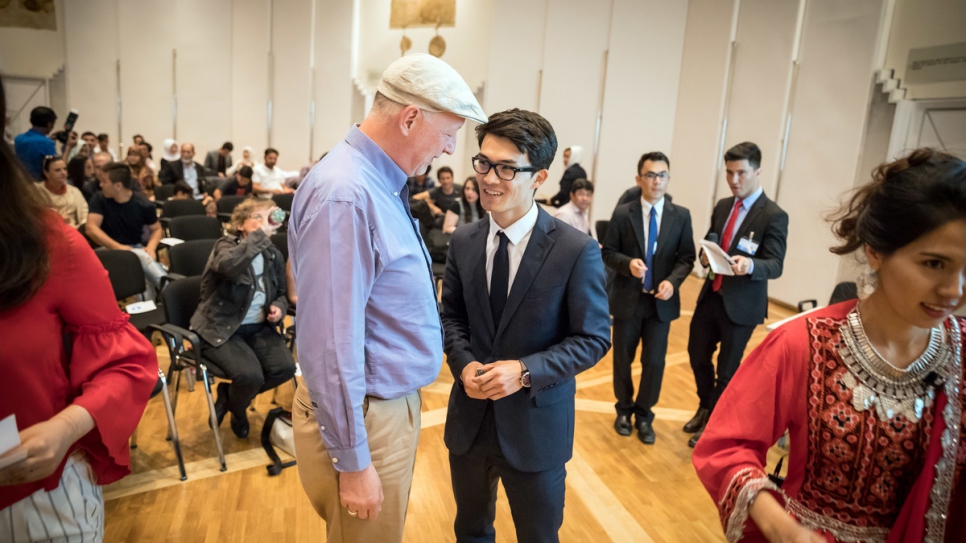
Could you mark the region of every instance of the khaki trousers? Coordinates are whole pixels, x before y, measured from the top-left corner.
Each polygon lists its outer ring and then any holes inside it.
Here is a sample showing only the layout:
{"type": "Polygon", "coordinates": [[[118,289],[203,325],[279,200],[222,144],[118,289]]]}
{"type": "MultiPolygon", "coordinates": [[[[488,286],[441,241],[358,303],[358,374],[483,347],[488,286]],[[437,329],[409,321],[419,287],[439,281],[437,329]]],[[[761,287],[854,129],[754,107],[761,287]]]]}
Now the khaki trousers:
{"type": "Polygon", "coordinates": [[[330,543],[390,543],[402,541],[417,446],[419,441],[421,400],[418,391],[392,401],[367,396],[363,406],[372,463],[381,481],[384,497],[381,512],[375,520],[352,517],[341,504],[339,492],[339,478],[321,437],[316,416],[306,387],[300,382],[293,406],[293,428],[298,470],[303,488],[316,511],[326,522],[326,540],[330,543]]]}

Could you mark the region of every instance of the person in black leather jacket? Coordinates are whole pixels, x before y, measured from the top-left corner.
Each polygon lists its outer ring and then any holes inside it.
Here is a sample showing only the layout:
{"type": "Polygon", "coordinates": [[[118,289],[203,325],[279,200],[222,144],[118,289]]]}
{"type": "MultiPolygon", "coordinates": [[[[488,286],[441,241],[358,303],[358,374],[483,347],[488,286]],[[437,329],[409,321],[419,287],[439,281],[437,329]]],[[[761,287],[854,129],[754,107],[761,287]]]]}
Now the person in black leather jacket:
{"type": "Polygon", "coordinates": [[[191,327],[204,341],[203,356],[227,374],[231,384],[222,381],[217,387],[216,413],[219,425],[228,411],[232,413],[231,428],[237,437],[246,438],[250,430],[245,410],[257,394],[278,386],[292,378],[296,370],[294,360],[275,324],[284,318],[288,306],[284,257],[271,241],[270,236],[278,227],[270,223],[269,216],[274,207],[272,200],[249,199],[235,208],[231,220],[231,232],[217,241],[204,271],[201,286],[201,301],[191,320],[191,327]]]}

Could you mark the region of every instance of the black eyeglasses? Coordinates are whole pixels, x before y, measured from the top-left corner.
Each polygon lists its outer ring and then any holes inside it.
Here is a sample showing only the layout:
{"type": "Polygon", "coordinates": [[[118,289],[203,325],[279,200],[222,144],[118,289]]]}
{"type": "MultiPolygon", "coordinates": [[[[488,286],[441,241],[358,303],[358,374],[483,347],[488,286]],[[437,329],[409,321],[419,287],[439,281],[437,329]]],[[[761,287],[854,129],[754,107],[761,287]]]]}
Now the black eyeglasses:
{"type": "Polygon", "coordinates": [[[473,156],[472,161],[473,167],[476,172],[483,175],[487,174],[494,167],[497,177],[505,181],[512,181],[518,172],[536,172],[542,169],[537,167],[515,167],[510,165],[494,163],[480,156],[473,156]]]}
{"type": "Polygon", "coordinates": [[[650,180],[665,180],[669,178],[669,173],[666,171],[658,173],[652,172],[647,172],[643,174],[643,178],[644,177],[650,180]]]}

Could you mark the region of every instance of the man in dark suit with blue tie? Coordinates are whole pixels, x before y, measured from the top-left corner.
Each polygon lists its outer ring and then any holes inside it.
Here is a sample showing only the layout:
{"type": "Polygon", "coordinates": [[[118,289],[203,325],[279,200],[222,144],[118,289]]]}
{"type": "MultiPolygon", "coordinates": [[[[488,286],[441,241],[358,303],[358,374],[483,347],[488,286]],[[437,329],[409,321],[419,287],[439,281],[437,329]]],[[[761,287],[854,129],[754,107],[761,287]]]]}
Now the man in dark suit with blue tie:
{"type": "Polygon", "coordinates": [[[643,154],[639,161],[636,181],[641,193],[639,198],[618,206],[612,216],[602,250],[604,262],[616,272],[613,287],[609,290],[610,312],[614,318],[613,333],[614,356],[613,377],[617,416],[614,426],[618,434],[628,437],[631,433],[631,416],[634,416],[639,439],[646,444],[654,444],[656,437],[652,426],[654,419],[653,408],[659,397],[663,376],[671,322],[680,316],[680,285],[692,271],[695,255],[691,218],[688,209],[671,203],[665,196],[670,178],[669,160],[661,151],[643,154]],[[641,354],[642,373],[635,402],[631,366],[639,341],[642,345],[641,354]]]}
{"type": "MultiPolygon", "coordinates": [[[[684,425],[684,431],[695,434],[689,440],[689,447],[695,446],[719,397],[739,367],[746,346],[756,326],[764,322],[768,308],[767,281],[781,277],[787,242],[788,214],[765,195],[760,180],[761,151],[753,142],[743,142],[729,149],[724,156],[727,181],[733,196],[719,200],[712,213],[710,228],[705,238],[717,242],[732,260],[731,269],[734,275],[709,275],[700,292],[690,327],[688,351],[700,402],[697,414],[684,425]],[[712,357],[720,342],[716,373],[712,357]]],[[[707,255],[701,250],[701,265],[708,266],[707,255]]]]}
{"type": "Polygon", "coordinates": [[[455,530],[457,542],[493,542],[497,482],[502,479],[512,512],[519,542],[556,542],[563,519],[566,464],[573,450],[575,375],[595,365],[609,349],[609,323],[604,283],[604,269],[597,241],[545,213],[534,201],[534,193],[546,179],[557,145],[552,125],[536,113],[514,109],[495,114],[476,129],[481,152],[472,159],[487,219],[458,228],[451,239],[443,285],[442,303],[446,358],[456,382],[451,392],[444,438],[450,453],[451,476],[457,507],[455,530]]]}

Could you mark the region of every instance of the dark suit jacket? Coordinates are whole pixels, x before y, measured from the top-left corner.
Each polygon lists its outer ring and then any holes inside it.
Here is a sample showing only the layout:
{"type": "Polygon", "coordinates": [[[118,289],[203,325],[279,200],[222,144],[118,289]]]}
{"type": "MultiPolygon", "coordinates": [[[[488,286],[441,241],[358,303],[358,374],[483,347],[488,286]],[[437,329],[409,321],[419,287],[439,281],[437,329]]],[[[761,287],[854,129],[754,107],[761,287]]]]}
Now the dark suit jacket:
{"type": "MultiPolygon", "coordinates": [[[[720,292],[723,298],[726,312],[730,320],[739,325],[755,325],[763,323],[767,315],[768,301],[767,280],[779,278],[782,274],[788,228],[788,214],[763,193],[751,208],[735,234],[727,251],[728,255],[740,255],[751,258],[754,268],[752,273],[744,276],[723,276],[720,292]],[[753,232],[753,241],[760,244],[754,256],[737,248],[741,238],[750,237],[753,232]]],[[[721,240],[726,223],[735,202],[734,196],[718,200],[713,212],[709,234],[715,232],[721,240]]],[[[706,280],[697,302],[712,291],[711,280],[706,280]]]]}
{"type": "Polygon", "coordinates": [[[531,386],[492,403],[502,453],[511,466],[520,471],[537,472],[561,466],[573,456],[575,375],[595,365],[610,348],[610,330],[604,286],[604,270],[597,241],[556,219],[541,209],[510,291],[501,323],[494,323],[490,308],[485,267],[489,219],[462,226],[454,232],[449,248],[443,286],[442,300],[446,358],[456,382],[451,393],[443,440],[453,454],[465,454],[474,442],[488,401],[472,399],[463,390],[460,377],[465,366],[474,360],[484,364],[499,360],[523,359],[531,374],[531,386]]]}
{"type": "MultiPolygon", "coordinates": [[[[204,164],[207,171],[212,175],[217,175],[218,171],[218,157],[219,151],[217,150],[207,152],[204,164]]],[[[230,154],[225,157],[226,166],[226,170],[232,166],[232,158],[230,154]]]]}
{"type": "MultiPolygon", "coordinates": [[[[159,173],[159,180],[161,184],[172,184],[184,179],[184,167],[182,161],[165,161],[159,173]]],[[[198,162],[194,162],[195,168],[198,173],[199,191],[204,192],[206,188],[206,178],[208,174],[208,170],[198,162]]]]}
{"type": "Polygon", "coordinates": [[[578,164],[573,164],[566,169],[561,179],[559,192],[551,198],[551,204],[555,207],[560,207],[569,202],[571,190],[573,183],[576,179],[582,178],[586,179],[587,175],[584,169],[578,164]]]}
{"type": "MultiPolygon", "coordinates": [[[[640,200],[642,196],[642,191],[639,186],[635,186],[628,189],[623,193],[618,202],[616,207],[626,203],[629,203],[636,200],[640,200]]],[[[666,193],[665,198],[666,202],[671,202],[673,199],[671,195],[666,193]]]]}
{"type": "MultiPolygon", "coordinates": [[[[645,259],[645,238],[642,203],[639,199],[618,206],[611,219],[602,251],[604,262],[616,272],[613,286],[609,292],[610,310],[615,319],[626,319],[632,316],[640,298],[642,280],[631,275],[629,268],[630,261],[635,258],[645,259]]],[[[692,271],[695,258],[692,224],[689,210],[665,200],[658,236],[657,250],[653,258],[653,283],[655,290],[661,281],[668,280],[674,287],[674,294],[670,300],[655,300],[658,320],[668,322],[680,317],[680,285],[692,271]]]]}

